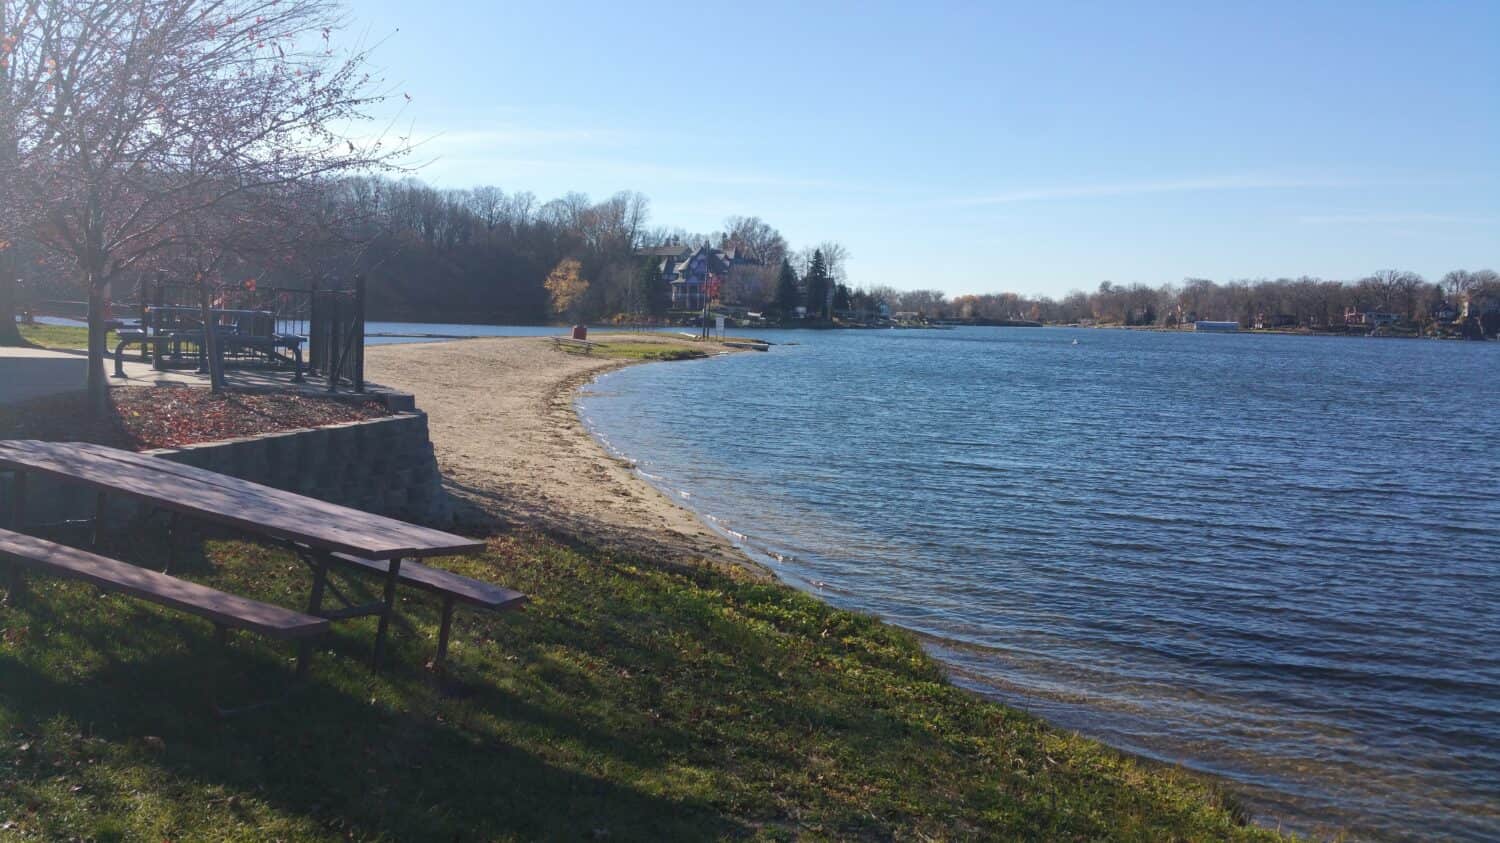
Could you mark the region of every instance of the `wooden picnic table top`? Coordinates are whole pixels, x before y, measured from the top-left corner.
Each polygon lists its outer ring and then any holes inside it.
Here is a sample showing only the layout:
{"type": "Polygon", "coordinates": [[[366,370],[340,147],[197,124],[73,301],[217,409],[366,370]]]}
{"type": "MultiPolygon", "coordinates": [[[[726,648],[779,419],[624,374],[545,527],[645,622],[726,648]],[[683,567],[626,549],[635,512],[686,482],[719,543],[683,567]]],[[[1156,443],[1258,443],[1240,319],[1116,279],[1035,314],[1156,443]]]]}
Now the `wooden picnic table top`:
{"type": "Polygon", "coordinates": [[[355,554],[374,559],[411,558],[477,553],[485,549],[483,542],[369,513],[152,456],[88,443],[64,443],[29,440],[0,440],[0,470],[32,471],[84,484],[99,490],[132,496],[159,507],[325,551],[355,554]]]}

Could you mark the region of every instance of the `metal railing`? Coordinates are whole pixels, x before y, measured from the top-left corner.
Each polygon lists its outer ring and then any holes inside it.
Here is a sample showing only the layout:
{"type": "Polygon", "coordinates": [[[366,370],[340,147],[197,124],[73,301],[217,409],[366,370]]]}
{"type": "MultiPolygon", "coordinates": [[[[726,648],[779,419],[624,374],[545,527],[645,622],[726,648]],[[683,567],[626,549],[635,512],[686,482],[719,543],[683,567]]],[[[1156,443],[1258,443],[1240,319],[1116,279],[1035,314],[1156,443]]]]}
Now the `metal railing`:
{"type": "MultiPolygon", "coordinates": [[[[208,290],[210,310],[219,318],[240,320],[252,333],[301,337],[308,348],[307,369],[325,377],[330,393],[346,384],[356,392],[364,392],[365,281],[357,275],[351,288],[320,288],[316,283],[307,289],[256,285],[252,282],[236,285],[216,285],[208,290]]],[[[188,311],[201,311],[205,291],[200,285],[173,281],[160,277],[143,281],[138,290],[144,328],[151,331],[154,319],[193,318],[188,311]]]]}

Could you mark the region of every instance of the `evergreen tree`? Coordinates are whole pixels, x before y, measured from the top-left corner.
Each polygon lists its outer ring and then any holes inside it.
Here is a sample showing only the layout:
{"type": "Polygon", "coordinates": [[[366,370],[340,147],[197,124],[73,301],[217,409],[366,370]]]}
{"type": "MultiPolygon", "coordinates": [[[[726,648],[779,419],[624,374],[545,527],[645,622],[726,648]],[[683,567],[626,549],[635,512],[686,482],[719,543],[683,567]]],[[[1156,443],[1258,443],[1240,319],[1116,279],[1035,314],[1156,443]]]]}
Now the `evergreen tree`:
{"type": "Polygon", "coordinates": [[[821,250],[816,250],[805,277],[807,292],[807,308],[809,316],[818,319],[828,319],[828,298],[830,290],[830,281],[825,258],[821,250]]]}
{"type": "Polygon", "coordinates": [[[660,270],[660,258],[648,257],[643,262],[636,279],[637,295],[646,312],[653,316],[661,316],[666,314],[670,306],[670,287],[664,279],[660,270]]]}
{"type": "Polygon", "coordinates": [[[798,278],[788,259],[783,258],[777,282],[774,302],[783,319],[788,318],[794,313],[799,301],[798,278]]]}
{"type": "Polygon", "coordinates": [[[843,284],[837,284],[834,291],[833,306],[835,311],[846,311],[852,309],[852,292],[848,286],[843,284]]]}

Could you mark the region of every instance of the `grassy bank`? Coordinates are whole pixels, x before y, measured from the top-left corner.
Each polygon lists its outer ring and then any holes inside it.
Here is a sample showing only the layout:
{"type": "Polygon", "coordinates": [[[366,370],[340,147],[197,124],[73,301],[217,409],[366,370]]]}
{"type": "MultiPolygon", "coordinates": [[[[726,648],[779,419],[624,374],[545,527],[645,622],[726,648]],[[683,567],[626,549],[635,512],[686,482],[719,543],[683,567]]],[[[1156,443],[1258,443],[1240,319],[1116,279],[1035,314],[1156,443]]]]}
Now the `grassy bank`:
{"type": "MultiPolygon", "coordinates": [[[[66,326],[39,324],[24,325],[18,326],[23,339],[38,347],[54,349],[71,350],[86,349],[88,344],[87,328],[79,326],[66,326]]],[[[108,347],[112,350],[116,339],[115,332],[110,332],[107,336],[108,347]]]]}
{"type": "Polygon", "coordinates": [[[635,361],[674,361],[707,357],[708,353],[701,349],[691,347],[691,341],[684,338],[668,337],[649,339],[614,336],[602,336],[595,339],[591,348],[563,345],[558,346],[559,350],[569,353],[635,361]]]}
{"type": "MultiPolygon", "coordinates": [[[[231,703],[263,697],[282,685],[289,652],[244,635],[221,652],[208,625],[83,587],[34,579],[31,599],[0,611],[0,838],[389,840],[819,838],[924,839],[1271,839],[1269,832],[1241,827],[1219,793],[1199,779],[1140,762],[951,687],[912,636],[781,586],[710,568],[681,568],[523,535],[492,539],[488,554],[450,567],[522,589],[535,601],[520,613],[499,618],[460,612],[449,676],[440,682],[420,667],[434,647],[437,617],[431,600],[408,593],[387,671],[373,674],[363,663],[371,625],[343,623],[314,665],[311,683],[286,704],[220,723],[209,714],[208,697],[231,703]]],[[[310,579],[288,554],[226,539],[206,540],[184,574],[229,590],[295,608],[305,599],[310,579]]],[[[109,554],[160,565],[153,529],[112,537],[109,554]]]]}

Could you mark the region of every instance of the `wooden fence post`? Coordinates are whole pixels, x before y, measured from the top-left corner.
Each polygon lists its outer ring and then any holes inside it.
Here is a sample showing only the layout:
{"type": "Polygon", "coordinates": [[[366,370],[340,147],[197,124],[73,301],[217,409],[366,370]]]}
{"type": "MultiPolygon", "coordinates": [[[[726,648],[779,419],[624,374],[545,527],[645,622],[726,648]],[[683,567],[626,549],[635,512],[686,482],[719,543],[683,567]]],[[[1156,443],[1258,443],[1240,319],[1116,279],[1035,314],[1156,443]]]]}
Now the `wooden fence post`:
{"type": "Polygon", "coordinates": [[[322,345],[320,331],[322,327],[321,308],[321,298],[317,281],[313,280],[311,284],[308,329],[309,340],[308,357],[308,368],[312,371],[321,371],[322,361],[322,345]]]}

